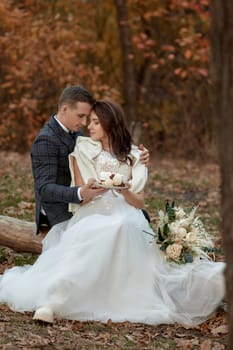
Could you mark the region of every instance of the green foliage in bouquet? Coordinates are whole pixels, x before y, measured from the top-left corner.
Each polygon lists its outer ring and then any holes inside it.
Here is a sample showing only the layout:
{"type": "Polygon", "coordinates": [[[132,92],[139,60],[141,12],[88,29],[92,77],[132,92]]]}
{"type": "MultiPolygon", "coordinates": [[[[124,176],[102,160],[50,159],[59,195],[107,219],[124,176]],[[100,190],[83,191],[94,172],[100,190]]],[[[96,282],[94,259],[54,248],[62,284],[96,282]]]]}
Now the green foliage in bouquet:
{"type": "Polygon", "coordinates": [[[176,216],[175,215],[175,203],[174,201],[170,204],[167,200],[166,205],[166,212],[168,216],[168,222],[170,223],[174,221],[175,221],[176,216]]]}
{"type": "Polygon", "coordinates": [[[196,259],[212,259],[214,254],[218,251],[215,247],[202,222],[199,217],[195,217],[197,207],[185,210],[180,207],[176,207],[174,202],[170,202],[166,201],[165,211],[160,210],[158,214],[158,222],[154,238],[156,238],[156,242],[160,247],[161,251],[163,251],[167,260],[180,264],[189,263],[193,262],[196,259]]]}

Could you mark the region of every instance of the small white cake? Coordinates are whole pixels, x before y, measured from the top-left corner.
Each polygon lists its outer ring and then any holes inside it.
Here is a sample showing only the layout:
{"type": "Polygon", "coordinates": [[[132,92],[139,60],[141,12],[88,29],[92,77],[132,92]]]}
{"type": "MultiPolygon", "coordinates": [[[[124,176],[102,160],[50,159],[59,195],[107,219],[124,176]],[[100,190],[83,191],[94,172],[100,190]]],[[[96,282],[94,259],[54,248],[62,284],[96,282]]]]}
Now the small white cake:
{"type": "Polygon", "coordinates": [[[118,186],[122,185],[123,181],[123,176],[121,174],[117,173],[115,173],[113,179],[113,184],[114,186],[118,186]]]}
{"type": "Polygon", "coordinates": [[[100,175],[100,182],[105,186],[111,188],[109,187],[118,186],[124,186],[123,175],[119,174],[120,173],[105,172],[101,172],[100,175]]]}
{"type": "Polygon", "coordinates": [[[113,187],[113,180],[110,178],[109,178],[105,180],[104,183],[105,186],[110,188],[113,187]]]}

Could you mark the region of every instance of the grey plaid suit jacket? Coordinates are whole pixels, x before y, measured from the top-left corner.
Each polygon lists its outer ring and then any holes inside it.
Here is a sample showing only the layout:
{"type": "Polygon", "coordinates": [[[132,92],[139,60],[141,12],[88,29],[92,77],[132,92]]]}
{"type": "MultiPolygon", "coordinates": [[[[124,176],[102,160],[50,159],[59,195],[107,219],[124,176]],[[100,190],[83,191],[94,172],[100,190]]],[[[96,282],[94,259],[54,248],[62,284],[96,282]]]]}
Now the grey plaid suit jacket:
{"type": "MultiPolygon", "coordinates": [[[[68,210],[68,202],[80,203],[77,194],[77,187],[70,187],[71,178],[69,168],[68,155],[74,150],[75,141],[67,132],[66,133],[52,116],[47,124],[43,128],[33,143],[31,152],[32,168],[34,179],[35,196],[36,206],[36,219],[37,233],[39,233],[42,218],[41,211],[42,207],[45,211],[50,227],[56,224],[69,219],[73,215],[68,210]]],[[[83,134],[79,132],[76,136],[83,134]]]]}

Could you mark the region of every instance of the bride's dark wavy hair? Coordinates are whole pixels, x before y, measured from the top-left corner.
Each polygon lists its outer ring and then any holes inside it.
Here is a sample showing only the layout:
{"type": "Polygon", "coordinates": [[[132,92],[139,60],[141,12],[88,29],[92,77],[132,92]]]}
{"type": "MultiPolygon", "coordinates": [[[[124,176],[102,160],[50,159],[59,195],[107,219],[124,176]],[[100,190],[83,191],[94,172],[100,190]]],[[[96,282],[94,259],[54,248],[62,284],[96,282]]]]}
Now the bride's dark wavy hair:
{"type": "Polygon", "coordinates": [[[109,145],[117,159],[123,162],[128,160],[130,160],[129,154],[131,149],[132,142],[132,138],[130,133],[126,125],[124,112],[120,106],[116,103],[112,101],[108,100],[101,100],[96,102],[93,106],[93,110],[96,114],[102,127],[108,136],[109,140],[109,145]]]}

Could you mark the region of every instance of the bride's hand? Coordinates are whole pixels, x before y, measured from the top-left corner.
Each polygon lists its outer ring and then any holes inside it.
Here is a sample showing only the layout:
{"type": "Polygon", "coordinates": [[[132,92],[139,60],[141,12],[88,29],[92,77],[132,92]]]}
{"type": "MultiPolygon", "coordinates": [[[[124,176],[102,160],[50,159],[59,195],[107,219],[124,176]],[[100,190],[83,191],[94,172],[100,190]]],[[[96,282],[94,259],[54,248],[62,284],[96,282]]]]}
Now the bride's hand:
{"type": "Polygon", "coordinates": [[[129,190],[131,186],[129,182],[126,182],[125,184],[126,186],[121,189],[116,189],[115,191],[123,195],[123,196],[127,195],[128,192],[131,192],[129,190]]]}
{"type": "Polygon", "coordinates": [[[139,148],[141,150],[140,159],[141,163],[147,166],[149,165],[149,156],[150,158],[149,150],[146,148],[145,147],[142,143],[141,145],[140,143],[139,148]]]}
{"type": "Polygon", "coordinates": [[[88,180],[87,184],[83,185],[80,190],[80,194],[83,199],[83,203],[86,203],[93,199],[93,198],[106,192],[107,190],[103,188],[98,188],[94,187],[96,180],[92,178],[88,180]]]}

